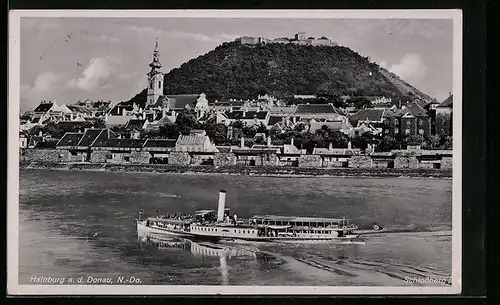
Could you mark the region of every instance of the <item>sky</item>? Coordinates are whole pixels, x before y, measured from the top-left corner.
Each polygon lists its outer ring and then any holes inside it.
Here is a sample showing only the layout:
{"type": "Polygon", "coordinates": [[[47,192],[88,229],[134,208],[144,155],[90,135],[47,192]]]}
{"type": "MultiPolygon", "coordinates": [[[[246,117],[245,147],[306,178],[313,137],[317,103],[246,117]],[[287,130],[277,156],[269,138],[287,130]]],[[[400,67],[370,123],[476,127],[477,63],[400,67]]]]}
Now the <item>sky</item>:
{"type": "Polygon", "coordinates": [[[147,74],[152,57],[155,41],[159,39],[160,57],[164,74],[191,59],[204,54],[226,41],[231,41],[240,36],[291,37],[297,32],[306,32],[308,36],[320,37],[325,36],[342,45],[350,48],[398,75],[417,88],[442,102],[452,90],[453,23],[451,19],[269,19],[218,18],[195,19],[191,18],[134,18],[44,17],[21,17],[20,56],[20,105],[22,110],[34,109],[42,100],[54,100],[59,104],[66,103],[70,104],[83,99],[122,101],[128,100],[147,86],[147,74]]]}

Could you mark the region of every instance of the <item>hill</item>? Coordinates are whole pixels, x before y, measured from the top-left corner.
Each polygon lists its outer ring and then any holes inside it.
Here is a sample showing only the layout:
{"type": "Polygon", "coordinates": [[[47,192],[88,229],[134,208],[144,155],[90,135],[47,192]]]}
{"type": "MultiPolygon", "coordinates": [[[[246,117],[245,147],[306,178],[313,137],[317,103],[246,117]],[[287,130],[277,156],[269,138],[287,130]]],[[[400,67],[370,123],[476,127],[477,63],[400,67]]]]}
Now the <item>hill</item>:
{"type": "MultiPolygon", "coordinates": [[[[391,73],[350,49],[342,46],[314,46],[287,44],[271,44],[254,46],[242,45],[236,42],[226,42],[205,54],[190,60],[166,74],[164,80],[165,94],[205,93],[209,100],[235,98],[250,99],[266,93],[282,98],[298,94],[321,94],[343,96],[383,96],[396,98],[409,95],[422,99],[430,99],[426,95],[391,73]]],[[[147,93],[143,91],[130,100],[143,104],[147,93]]]]}
{"type": "Polygon", "coordinates": [[[386,77],[398,90],[401,94],[408,96],[413,96],[426,100],[431,100],[434,98],[432,98],[426,94],[420,91],[416,88],[406,82],[395,74],[381,67],[379,69],[380,73],[386,77]]]}

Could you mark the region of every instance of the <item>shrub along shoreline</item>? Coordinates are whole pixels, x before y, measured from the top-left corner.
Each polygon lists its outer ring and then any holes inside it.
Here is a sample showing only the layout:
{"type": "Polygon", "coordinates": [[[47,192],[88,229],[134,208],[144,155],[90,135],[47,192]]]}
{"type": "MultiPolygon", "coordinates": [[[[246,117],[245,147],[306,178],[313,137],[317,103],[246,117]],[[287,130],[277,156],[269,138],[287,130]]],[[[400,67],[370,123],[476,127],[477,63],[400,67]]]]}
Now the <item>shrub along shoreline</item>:
{"type": "Polygon", "coordinates": [[[429,178],[450,179],[452,176],[452,170],[434,169],[398,169],[376,168],[310,168],[270,166],[264,167],[234,166],[214,167],[216,166],[189,166],[142,164],[130,164],[68,163],[46,162],[32,162],[20,161],[20,169],[33,169],[87,171],[137,172],[156,173],[200,174],[214,174],[237,175],[288,177],[317,177],[321,176],[330,177],[361,177],[384,178],[397,177],[420,178],[429,178]]]}

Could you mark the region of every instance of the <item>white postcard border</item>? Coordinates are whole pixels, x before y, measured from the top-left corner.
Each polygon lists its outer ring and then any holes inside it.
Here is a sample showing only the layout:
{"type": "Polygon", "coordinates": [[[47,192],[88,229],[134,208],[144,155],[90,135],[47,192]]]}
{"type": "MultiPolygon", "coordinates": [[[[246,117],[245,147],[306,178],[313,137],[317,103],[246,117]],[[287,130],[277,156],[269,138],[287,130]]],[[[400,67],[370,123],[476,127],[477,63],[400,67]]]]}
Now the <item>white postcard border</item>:
{"type": "Polygon", "coordinates": [[[12,295],[212,295],[216,294],[229,295],[390,295],[460,294],[462,284],[462,156],[462,10],[246,10],[122,10],[11,10],[9,16],[9,47],[8,136],[9,140],[7,162],[8,173],[7,232],[7,294],[12,295]],[[128,18],[276,18],[328,19],[333,18],[354,19],[453,19],[453,113],[453,184],[452,205],[452,285],[447,287],[400,287],[386,286],[382,287],[364,286],[226,286],[118,285],[18,285],[19,207],[19,148],[20,74],[20,17],[105,17],[128,18]]]}

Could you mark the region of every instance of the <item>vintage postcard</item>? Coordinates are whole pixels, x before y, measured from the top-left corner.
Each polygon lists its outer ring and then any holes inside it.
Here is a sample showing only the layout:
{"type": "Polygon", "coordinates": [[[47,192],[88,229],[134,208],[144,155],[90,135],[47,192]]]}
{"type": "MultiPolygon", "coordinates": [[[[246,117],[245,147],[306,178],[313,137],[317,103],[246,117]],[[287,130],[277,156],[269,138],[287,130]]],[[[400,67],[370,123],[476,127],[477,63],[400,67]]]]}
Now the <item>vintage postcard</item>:
{"type": "Polygon", "coordinates": [[[9,17],[8,293],[12,295],[213,295],[274,295],[457,294],[461,292],[461,179],[462,77],[462,13],[458,10],[370,10],[175,11],[11,11],[9,17]]]}

